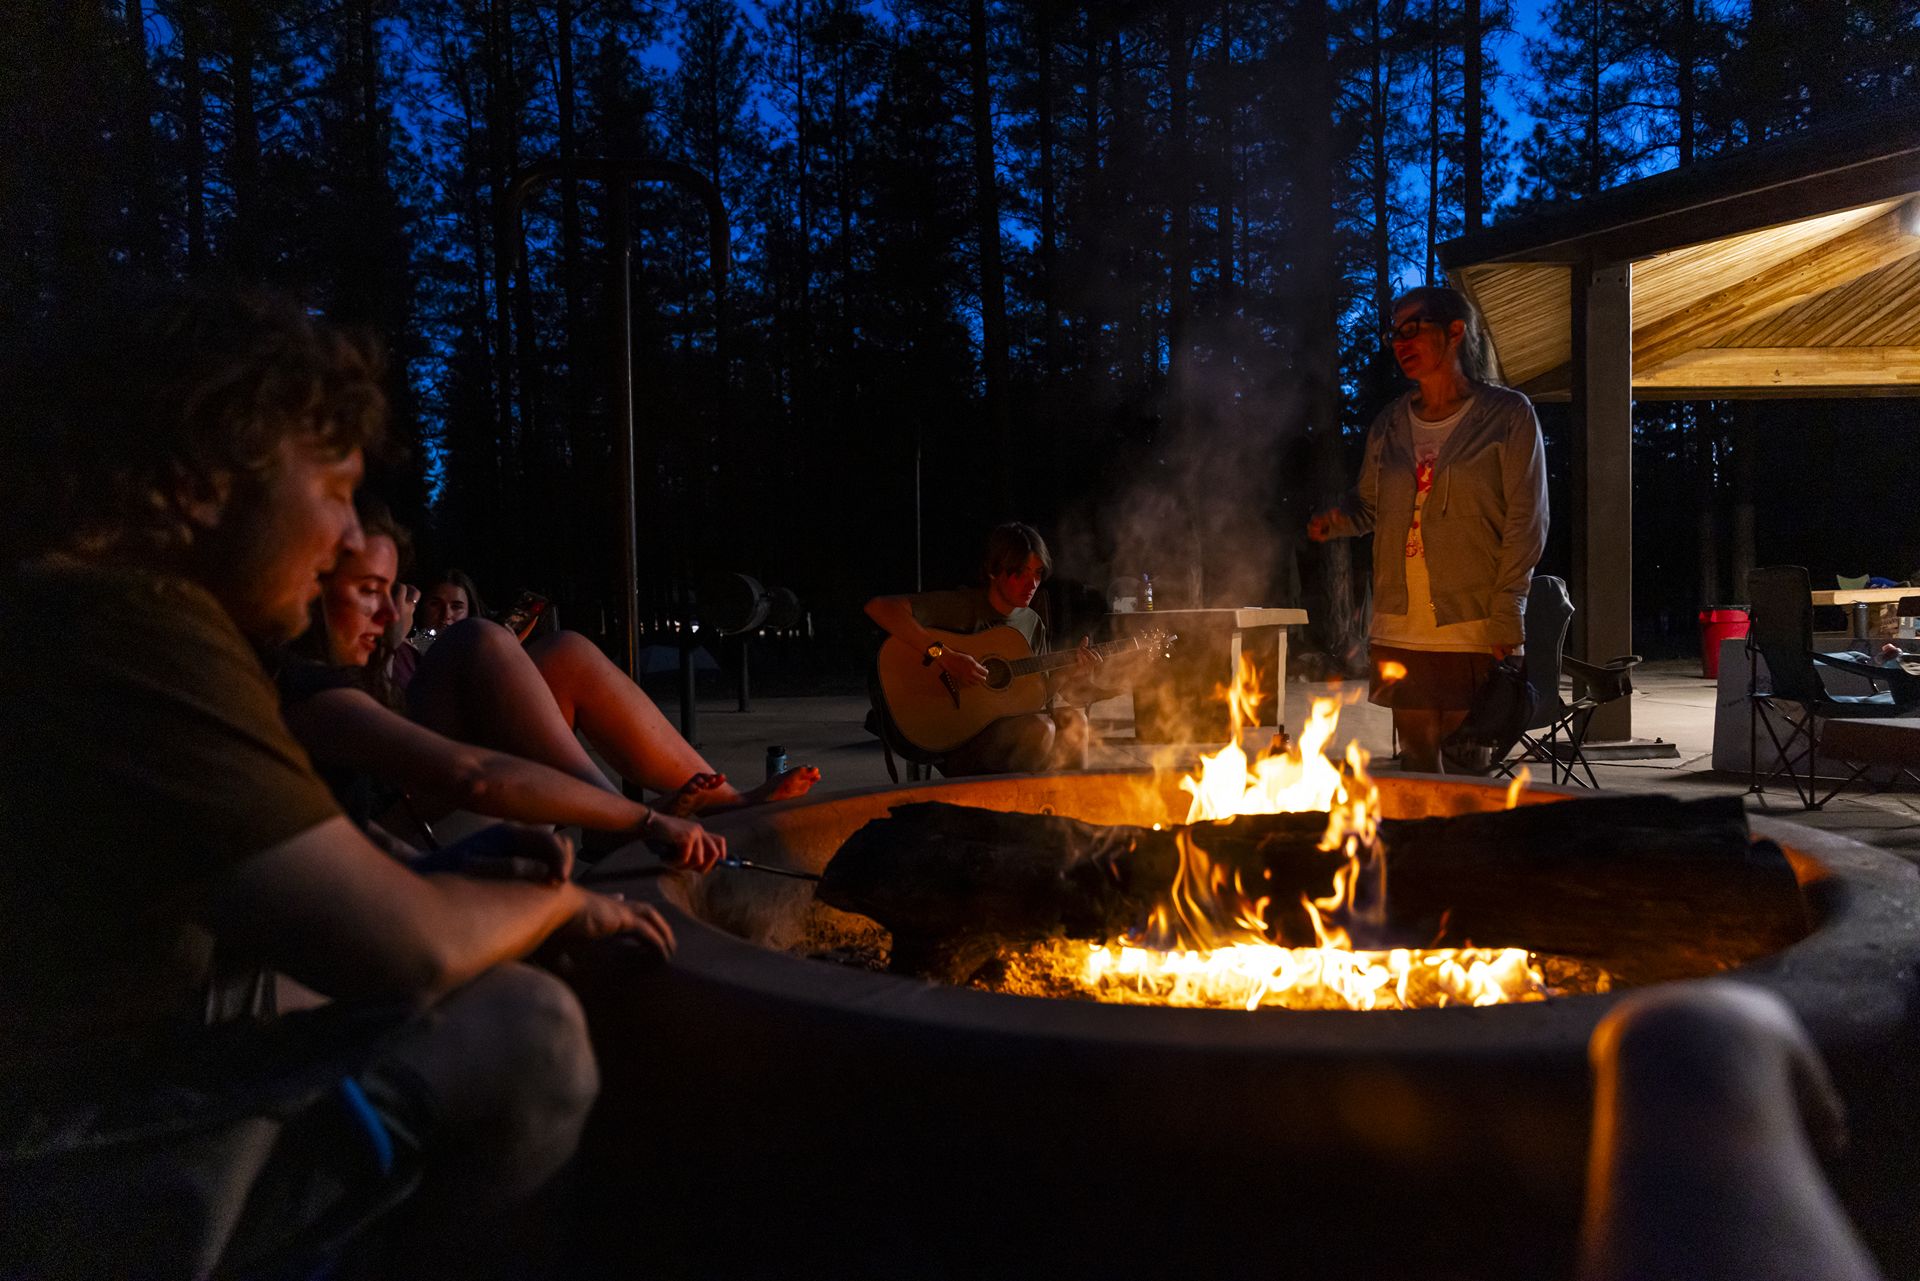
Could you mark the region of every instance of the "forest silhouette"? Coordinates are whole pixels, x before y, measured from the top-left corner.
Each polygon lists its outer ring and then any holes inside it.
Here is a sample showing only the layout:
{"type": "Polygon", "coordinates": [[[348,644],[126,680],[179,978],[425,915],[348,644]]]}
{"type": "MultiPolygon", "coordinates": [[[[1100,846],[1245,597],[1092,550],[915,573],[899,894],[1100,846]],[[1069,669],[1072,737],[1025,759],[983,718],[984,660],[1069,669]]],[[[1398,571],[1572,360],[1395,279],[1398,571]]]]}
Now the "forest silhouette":
{"type": "MultiPolygon", "coordinates": [[[[15,344],[127,273],[262,281],[382,336],[393,354],[396,427],[408,455],[376,479],[435,563],[468,566],[497,598],[533,586],[554,597],[565,623],[620,646],[619,448],[607,390],[613,350],[606,189],[584,178],[542,185],[521,220],[502,216],[513,177],[534,162],[610,156],[671,158],[712,177],[728,206],[735,269],[716,296],[699,206],[667,187],[634,187],[634,344],[644,621],[657,634],[685,618],[685,584],[718,569],[794,588],[814,620],[808,673],[855,673],[872,650],[862,599],[967,578],[984,529],[1007,516],[1040,524],[1059,552],[1058,613],[1090,617],[1112,579],[1150,572],[1165,604],[1303,604],[1316,618],[1303,649],[1351,670],[1365,638],[1365,547],[1305,542],[1304,517],[1350,480],[1365,424],[1400,388],[1378,335],[1396,291],[1437,275],[1435,245],[1516,214],[1909,98],[1920,59],[1920,5],[1910,0],[1566,0],[1522,7],[1493,0],[889,0],[17,0],[0,43],[0,342],[15,344]]],[[[1920,561],[1898,489],[1916,422],[1910,401],[1774,401],[1636,405],[1636,644],[1650,654],[1683,649],[1699,606],[1738,599],[1745,567],[1777,561],[1906,579],[1920,561]]],[[[1567,511],[1565,407],[1543,406],[1553,500],[1567,511]]],[[[1543,568],[1565,574],[1568,534],[1557,521],[1543,568]]]]}

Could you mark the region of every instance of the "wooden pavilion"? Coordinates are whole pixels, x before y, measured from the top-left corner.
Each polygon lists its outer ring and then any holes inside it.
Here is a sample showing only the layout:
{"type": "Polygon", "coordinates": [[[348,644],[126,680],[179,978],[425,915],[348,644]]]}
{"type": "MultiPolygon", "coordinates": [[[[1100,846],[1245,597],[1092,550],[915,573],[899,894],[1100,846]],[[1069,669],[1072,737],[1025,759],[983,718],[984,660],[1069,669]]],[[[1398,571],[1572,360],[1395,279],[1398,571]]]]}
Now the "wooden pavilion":
{"type": "MultiPolygon", "coordinates": [[[[1632,651],[1632,407],[1634,399],[1822,398],[1920,394],[1920,115],[1879,113],[1836,122],[1570,201],[1452,240],[1438,249],[1449,280],[1475,300],[1487,320],[1502,379],[1540,401],[1571,401],[1574,444],[1571,587],[1577,609],[1572,649],[1597,662],[1632,651]]],[[[1630,699],[1603,707],[1590,732],[1594,739],[1631,738],[1630,699]]]]}

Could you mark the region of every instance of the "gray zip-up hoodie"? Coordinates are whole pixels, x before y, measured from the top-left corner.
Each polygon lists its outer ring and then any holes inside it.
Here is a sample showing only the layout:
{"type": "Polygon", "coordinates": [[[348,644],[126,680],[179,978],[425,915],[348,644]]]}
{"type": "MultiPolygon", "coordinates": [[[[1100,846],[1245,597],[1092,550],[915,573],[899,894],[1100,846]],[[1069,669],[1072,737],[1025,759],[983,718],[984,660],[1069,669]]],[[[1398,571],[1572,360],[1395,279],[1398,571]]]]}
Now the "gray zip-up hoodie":
{"type": "MultiPolygon", "coordinates": [[[[1549,523],[1543,443],[1531,402],[1521,393],[1499,386],[1476,384],[1473,402],[1436,457],[1434,481],[1422,515],[1422,535],[1430,573],[1436,621],[1441,625],[1491,618],[1495,642],[1518,647],[1524,640],[1523,615],[1532,572],[1544,548],[1549,523]]],[[[1403,614],[1409,609],[1404,550],[1414,510],[1416,490],[1409,393],[1383,411],[1370,426],[1359,481],[1333,513],[1332,537],[1354,537],[1374,532],[1374,607],[1381,612],[1403,614]]]]}

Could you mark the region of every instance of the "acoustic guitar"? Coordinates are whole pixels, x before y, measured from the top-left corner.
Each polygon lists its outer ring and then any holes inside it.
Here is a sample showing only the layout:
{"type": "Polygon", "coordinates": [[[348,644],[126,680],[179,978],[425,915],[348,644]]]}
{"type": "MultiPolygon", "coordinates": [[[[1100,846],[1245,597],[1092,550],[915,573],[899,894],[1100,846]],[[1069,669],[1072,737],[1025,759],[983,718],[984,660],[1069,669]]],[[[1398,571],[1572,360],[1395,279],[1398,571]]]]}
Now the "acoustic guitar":
{"type": "MultiPolygon", "coordinates": [[[[1076,662],[1075,648],[1036,656],[1024,636],[1012,626],[999,626],[968,635],[928,629],[929,634],[947,649],[969,654],[986,668],[988,675],[984,684],[963,687],[921,651],[893,636],[885,641],[876,660],[877,693],[900,736],[912,747],[932,756],[959,748],[996,719],[1045,710],[1051,694],[1046,675],[1076,662]]],[[[1162,649],[1176,637],[1157,631],[1091,647],[1102,658],[1140,650],[1162,649]]]]}

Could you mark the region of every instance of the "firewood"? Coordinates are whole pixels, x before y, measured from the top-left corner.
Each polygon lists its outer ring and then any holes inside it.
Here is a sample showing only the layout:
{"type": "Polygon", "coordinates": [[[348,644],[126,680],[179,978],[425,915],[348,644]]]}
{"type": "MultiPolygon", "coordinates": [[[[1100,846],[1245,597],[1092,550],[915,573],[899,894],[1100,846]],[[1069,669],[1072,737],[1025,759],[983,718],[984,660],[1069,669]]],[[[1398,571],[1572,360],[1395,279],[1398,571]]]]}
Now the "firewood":
{"type": "MultiPolygon", "coordinates": [[[[1628,983],[1705,973],[1771,953],[1804,934],[1808,925],[1792,871],[1777,846],[1751,842],[1739,797],[1686,800],[1619,795],[1453,817],[1382,821],[1386,907],[1384,926],[1355,946],[1508,946],[1571,956],[1600,965],[1628,983]]],[[[1302,899],[1327,896],[1345,854],[1320,849],[1325,813],[1258,815],[1159,830],[926,802],[899,807],[853,834],[830,863],[818,891],[824,903],[872,918],[893,932],[895,970],[962,982],[999,950],[1060,936],[1107,942],[1137,930],[1174,885],[1183,834],[1251,897],[1266,897],[1270,939],[1291,946],[1310,945],[1315,935],[1302,899]]]]}

